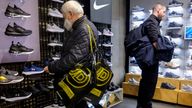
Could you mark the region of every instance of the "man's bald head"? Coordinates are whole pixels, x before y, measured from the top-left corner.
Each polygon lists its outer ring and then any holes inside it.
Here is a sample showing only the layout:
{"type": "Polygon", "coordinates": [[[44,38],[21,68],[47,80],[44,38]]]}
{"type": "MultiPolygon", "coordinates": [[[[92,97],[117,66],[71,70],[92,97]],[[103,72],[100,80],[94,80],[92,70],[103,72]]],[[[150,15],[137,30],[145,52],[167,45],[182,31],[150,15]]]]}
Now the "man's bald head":
{"type": "Polygon", "coordinates": [[[154,15],[160,19],[163,20],[161,19],[165,16],[166,12],[166,8],[163,4],[159,3],[158,3],[154,5],[152,9],[153,11],[153,15],[154,15]]]}

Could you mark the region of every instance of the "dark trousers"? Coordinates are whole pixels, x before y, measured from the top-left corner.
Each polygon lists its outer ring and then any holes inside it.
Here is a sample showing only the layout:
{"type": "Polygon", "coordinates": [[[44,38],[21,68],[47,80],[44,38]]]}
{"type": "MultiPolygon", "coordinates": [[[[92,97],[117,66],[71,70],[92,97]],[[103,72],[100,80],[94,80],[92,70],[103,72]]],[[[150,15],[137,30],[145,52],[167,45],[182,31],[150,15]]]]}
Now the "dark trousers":
{"type": "Polygon", "coordinates": [[[142,68],[140,65],[140,67],[142,71],[142,79],[140,81],[139,91],[138,93],[137,108],[152,108],[152,102],[151,102],[155,91],[158,75],[158,71],[159,63],[155,63],[155,64],[151,66],[143,65],[142,64],[142,68]]]}

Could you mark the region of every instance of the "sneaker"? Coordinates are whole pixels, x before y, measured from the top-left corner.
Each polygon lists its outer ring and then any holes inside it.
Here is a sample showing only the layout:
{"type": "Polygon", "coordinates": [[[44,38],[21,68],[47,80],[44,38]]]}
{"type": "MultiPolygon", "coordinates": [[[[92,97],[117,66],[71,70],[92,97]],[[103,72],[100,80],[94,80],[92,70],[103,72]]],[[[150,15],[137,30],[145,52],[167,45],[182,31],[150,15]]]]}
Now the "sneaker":
{"type": "Polygon", "coordinates": [[[54,89],[54,87],[53,83],[54,79],[50,80],[48,83],[47,88],[52,89],[54,89]]]}
{"type": "Polygon", "coordinates": [[[61,58],[61,54],[57,52],[57,53],[52,54],[51,58],[54,60],[59,60],[61,58]]]}
{"type": "Polygon", "coordinates": [[[0,76],[0,84],[11,84],[18,83],[24,80],[24,77],[22,76],[8,75],[6,75],[1,73],[0,76]]]}
{"type": "Polygon", "coordinates": [[[181,77],[171,72],[166,72],[164,76],[164,77],[171,78],[179,78],[181,77]]]}
{"type": "Polygon", "coordinates": [[[102,44],[102,45],[106,47],[112,47],[114,45],[109,41],[105,42],[102,44]]]}
{"type": "Polygon", "coordinates": [[[34,86],[32,86],[30,85],[27,90],[27,91],[31,92],[33,96],[35,96],[39,94],[40,92],[41,91],[34,86]]]}
{"type": "Polygon", "coordinates": [[[21,42],[17,42],[16,46],[17,46],[19,50],[19,54],[32,54],[33,53],[33,49],[32,48],[28,48],[20,43],[21,42]]]}
{"type": "Polygon", "coordinates": [[[139,85],[139,82],[133,78],[129,78],[128,82],[134,85],[139,85]]]}
{"type": "Polygon", "coordinates": [[[113,54],[109,51],[105,53],[105,56],[111,57],[112,55],[113,54]]]}
{"type": "Polygon", "coordinates": [[[6,15],[4,16],[11,17],[27,17],[25,18],[30,17],[31,17],[31,15],[27,13],[15,5],[13,6],[15,7],[12,7],[8,5],[4,14],[6,15]]]}
{"type": "Polygon", "coordinates": [[[183,91],[192,92],[192,86],[188,85],[184,85],[184,83],[181,87],[182,92],[183,91]]]}
{"type": "Polygon", "coordinates": [[[135,58],[133,57],[130,58],[130,63],[133,64],[137,64],[137,62],[135,58]]]}
{"type": "Polygon", "coordinates": [[[183,13],[179,13],[175,11],[173,11],[169,13],[169,16],[172,17],[182,17],[183,15],[183,13]]]}
{"type": "Polygon", "coordinates": [[[27,92],[23,90],[19,89],[7,89],[4,93],[0,98],[4,100],[9,102],[13,102],[25,99],[29,98],[32,94],[31,92],[27,92]]]}
{"type": "Polygon", "coordinates": [[[177,88],[175,87],[169,83],[165,82],[162,82],[161,84],[161,88],[173,90],[177,88]]]}
{"type": "Polygon", "coordinates": [[[101,36],[102,34],[99,30],[98,32],[98,36],[101,36]]]}
{"type": "Polygon", "coordinates": [[[173,38],[181,38],[182,36],[182,35],[171,32],[169,32],[166,34],[173,38]]]}
{"type": "Polygon", "coordinates": [[[22,73],[26,75],[30,75],[39,74],[43,73],[44,71],[42,67],[40,67],[33,65],[29,65],[31,66],[24,66],[24,69],[22,73]]]}
{"type": "Polygon", "coordinates": [[[63,43],[58,40],[54,37],[51,37],[50,43],[48,43],[48,46],[52,46],[53,47],[58,46],[62,47],[63,45],[63,43]]]}
{"type": "Polygon", "coordinates": [[[36,84],[35,87],[41,91],[44,92],[49,92],[49,89],[47,88],[46,87],[44,84],[40,83],[38,84],[36,84]]]}
{"type": "Polygon", "coordinates": [[[30,30],[28,30],[20,26],[15,23],[14,22],[14,27],[13,27],[8,24],[7,29],[6,27],[5,35],[12,36],[27,36],[32,34],[32,31],[30,30]]]}
{"type": "Polygon", "coordinates": [[[134,16],[133,19],[133,21],[144,21],[144,18],[138,17],[139,16],[134,16]]]}
{"type": "Polygon", "coordinates": [[[59,12],[57,8],[52,8],[54,9],[50,8],[48,10],[48,15],[53,17],[62,18],[63,18],[63,15],[59,12]]]}
{"type": "Polygon", "coordinates": [[[64,3],[64,1],[62,0],[52,0],[52,1],[60,3],[64,3]]]}
{"type": "Polygon", "coordinates": [[[64,32],[64,29],[61,28],[56,25],[57,24],[52,23],[50,24],[46,24],[47,28],[46,30],[50,32],[56,32],[60,33],[64,32]]]}
{"type": "Polygon", "coordinates": [[[135,12],[144,11],[144,8],[137,5],[136,6],[132,8],[132,12],[135,12]]]}
{"type": "Polygon", "coordinates": [[[18,71],[9,70],[4,68],[5,67],[1,67],[0,72],[1,73],[7,75],[12,75],[17,76],[18,75],[18,71]]]}
{"type": "Polygon", "coordinates": [[[13,40],[12,42],[12,45],[10,46],[9,53],[16,54],[32,54],[33,53],[33,49],[29,48],[28,48],[24,46],[19,42],[16,43],[18,44],[14,44],[13,40]]]}
{"type": "Polygon", "coordinates": [[[113,64],[109,61],[106,62],[109,67],[112,67],[113,64]]]}
{"type": "Polygon", "coordinates": [[[114,35],[113,32],[111,32],[108,28],[104,28],[106,29],[103,29],[103,35],[108,36],[113,36],[114,35]]]}
{"type": "Polygon", "coordinates": [[[9,80],[4,76],[0,74],[0,84],[2,84],[10,82],[10,80],[9,80]]]}
{"type": "Polygon", "coordinates": [[[166,64],[165,62],[165,67],[173,69],[176,69],[180,67],[180,65],[175,62],[167,62],[166,64]]]}
{"type": "Polygon", "coordinates": [[[182,6],[183,4],[184,3],[174,0],[171,1],[173,2],[169,2],[169,6],[182,6]]]}
{"type": "Polygon", "coordinates": [[[182,27],[183,25],[184,24],[179,24],[175,22],[170,22],[168,26],[169,27],[182,27]]]}

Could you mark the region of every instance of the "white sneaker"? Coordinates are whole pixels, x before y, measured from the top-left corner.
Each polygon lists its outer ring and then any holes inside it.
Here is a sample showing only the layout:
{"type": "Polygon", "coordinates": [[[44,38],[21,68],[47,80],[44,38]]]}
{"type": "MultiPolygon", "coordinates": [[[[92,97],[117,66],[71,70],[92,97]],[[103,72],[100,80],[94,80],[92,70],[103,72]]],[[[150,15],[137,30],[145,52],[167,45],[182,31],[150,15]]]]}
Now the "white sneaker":
{"type": "Polygon", "coordinates": [[[135,85],[139,85],[139,82],[133,78],[131,78],[127,81],[130,83],[135,85]]]}
{"type": "Polygon", "coordinates": [[[103,29],[103,35],[108,36],[113,36],[114,35],[108,28],[104,28],[106,29],[103,29]]]}
{"type": "Polygon", "coordinates": [[[101,36],[103,34],[99,31],[98,30],[98,35],[101,36]]]}
{"type": "Polygon", "coordinates": [[[111,62],[107,61],[108,66],[111,67],[112,67],[113,64],[111,62]]]}
{"type": "Polygon", "coordinates": [[[59,9],[53,8],[54,9],[49,8],[48,11],[48,15],[54,17],[63,18],[63,15],[57,10],[59,9]]]}
{"type": "Polygon", "coordinates": [[[105,47],[113,47],[113,44],[110,42],[104,42],[102,45],[105,47]]]}
{"type": "Polygon", "coordinates": [[[64,29],[61,28],[56,25],[57,24],[51,23],[53,24],[46,24],[47,28],[47,31],[52,32],[60,32],[60,33],[64,32],[64,29]]]}
{"type": "Polygon", "coordinates": [[[60,3],[64,3],[64,1],[60,0],[52,0],[52,1],[60,3]]]}
{"type": "Polygon", "coordinates": [[[62,47],[63,45],[63,43],[58,41],[59,40],[54,39],[53,41],[52,39],[50,43],[48,43],[48,46],[52,46],[53,47],[58,46],[62,47]]]}
{"type": "Polygon", "coordinates": [[[188,85],[184,85],[184,83],[181,88],[184,92],[185,91],[192,92],[192,86],[188,85]]]}

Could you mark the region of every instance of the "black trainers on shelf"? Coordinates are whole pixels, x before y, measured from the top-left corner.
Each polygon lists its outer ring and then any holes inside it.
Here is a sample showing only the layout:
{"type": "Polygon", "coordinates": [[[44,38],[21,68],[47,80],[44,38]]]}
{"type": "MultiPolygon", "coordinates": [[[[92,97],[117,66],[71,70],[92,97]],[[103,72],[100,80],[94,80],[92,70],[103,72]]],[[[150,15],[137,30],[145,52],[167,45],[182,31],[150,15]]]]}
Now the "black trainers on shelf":
{"type": "Polygon", "coordinates": [[[177,88],[175,87],[169,83],[165,82],[162,82],[161,87],[161,88],[173,90],[177,88]]]}
{"type": "Polygon", "coordinates": [[[41,83],[37,84],[34,86],[42,92],[49,92],[49,90],[46,86],[41,83]]]}
{"type": "Polygon", "coordinates": [[[174,5],[178,6],[182,6],[183,4],[183,3],[175,0],[171,0],[173,1],[169,2],[169,6],[173,6],[171,5],[176,6],[174,5]]]}
{"type": "Polygon", "coordinates": [[[33,49],[29,48],[28,48],[24,46],[19,42],[16,44],[15,45],[13,41],[12,40],[12,45],[10,46],[9,53],[18,54],[29,54],[33,53],[33,49]]]}
{"type": "Polygon", "coordinates": [[[7,29],[6,27],[5,35],[12,36],[27,36],[32,34],[32,31],[30,30],[28,30],[20,26],[15,23],[14,22],[14,26],[13,27],[8,24],[7,29]]]}
{"type": "Polygon", "coordinates": [[[33,96],[35,96],[39,94],[40,92],[41,91],[34,86],[29,86],[27,90],[27,91],[31,92],[33,96]]]}
{"type": "Polygon", "coordinates": [[[171,36],[173,38],[181,38],[182,36],[182,35],[171,32],[168,32],[167,35],[171,36]]]}
{"type": "Polygon", "coordinates": [[[31,17],[31,15],[27,13],[15,5],[13,6],[15,7],[11,7],[10,5],[8,5],[4,14],[6,15],[4,16],[11,17],[31,17]]]}
{"type": "Polygon", "coordinates": [[[29,98],[32,94],[31,92],[27,92],[23,90],[19,89],[8,89],[6,90],[5,90],[0,98],[4,100],[9,102],[13,102],[25,99],[29,98]]]}
{"type": "Polygon", "coordinates": [[[179,24],[175,22],[170,22],[168,27],[182,27],[183,25],[184,24],[179,24]]]}

